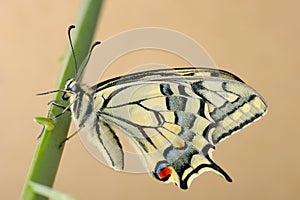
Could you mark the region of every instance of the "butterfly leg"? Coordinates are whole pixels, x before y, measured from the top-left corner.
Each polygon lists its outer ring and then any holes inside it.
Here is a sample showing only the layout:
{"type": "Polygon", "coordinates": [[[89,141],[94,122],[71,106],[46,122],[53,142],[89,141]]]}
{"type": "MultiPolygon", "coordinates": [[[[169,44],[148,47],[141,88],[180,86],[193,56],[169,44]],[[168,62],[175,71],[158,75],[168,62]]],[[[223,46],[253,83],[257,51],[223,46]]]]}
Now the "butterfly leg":
{"type": "Polygon", "coordinates": [[[64,100],[50,100],[52,101],[48,102],[48,105],[50,105],[50,107],[54,106],[64,109],[67,107],[57,103],[64,102],[64,100]]]}
{"type": "MultiPolygon", "coordinates": [[[[66,107],[62,105],[55,103],[57,102],[61,102],[61,100],[53,100],[49,102],[48,101],[48,105],[50,105],[47,113],[47,118],[50,118],[51,112],[52,106],[56,106],[60,108],[66,109],[66,107]]],[[[43,126],[43,127],[40,134],[38,135],[37,139],[40,139],[43,134],[44,130],[45,130],[45,126],[43,126]]],[[[53,117],[55,118],[51,118],[53,120],[57,118],[57,116],[53,117]]]]}
{"type": "Polygon", "coordinates": [[[81,129],[85,127],[84,126],[83,124],[81,127],[80,126],[78,130],[77,130],[69,136],[65,138],[61,143],[60,141],[59,148],[60,148],[64,145],[66,141],[70,139],[77,134],[78,134],[81,129]]]}
{"type": "Polygon", "coordinates": [[[58,104],[54,102],[50,105],[54,106],[53,105],[63,109],[65,109],[60,113],[51,118],[54,120],[62,115],[66,112],[68,111],[68,112],[72,111],[70,110],[71,104],[67,106],[65,106],[58,104]]]}
{"type": "MultiPolygon", "coordinates": [[[[67,111],[71,111],[70,109],[70,105],[68,106],[64,106],[60,104],[56,103],[58,102],[62,102],[62,100],[53,100],[49,102],[48,101],[48,105],[50,105],[48,111],[47,118],[49,118],[53,120],[54,120],[63,114],[67,111]],[[55,106],[60,108],[64,110],[63,111],[57,115],[51,118],[50,115],[52,106],[55,106]]],[[[41,136],[42,136],[45,129],[45,126],[44,126],[41,132],[38,136],[37,139],[41,138],[41,136]]]]}
{"type": "Polygon", "coordinates": [[[62,100],[53,100],[49,102],[48,105],[50,105],[49,111],[52,107],[53,106],[55,106],[59,108],[63,109],[63,111],[57,115],[52,118],[54,120],[63,114],[67,111],[71,111],[70,109],[70,105],[66,106],[65,106],[57,103],[60,102],[65,102],[62,100]]]}

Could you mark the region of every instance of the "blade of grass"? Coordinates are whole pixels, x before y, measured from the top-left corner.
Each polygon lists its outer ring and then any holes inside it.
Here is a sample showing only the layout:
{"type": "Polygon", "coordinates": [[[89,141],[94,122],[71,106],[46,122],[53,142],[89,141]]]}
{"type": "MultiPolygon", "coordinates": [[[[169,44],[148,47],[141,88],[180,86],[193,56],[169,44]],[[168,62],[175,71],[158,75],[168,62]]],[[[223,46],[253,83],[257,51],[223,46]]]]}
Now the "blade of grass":
{"type": "MultiPolygon", "coordinates": [[[[21,199],[31,200],[36,199],[46,199],[48,198],[35,193],[30,186],[30,183],[34,182],[45,186],[52,187],[56,175],[63,151],[63,147],[59,148],[59,145],[67,136],[70,123],[70,114],[68,112],[58,118],[53,123],[54,127],[44,129],[43,133],[40,138],[26,179],[21,197],[21,199]]],[[[75,30],[72,33],[72,37],[74,48],[79,66],[81,66],[81,64],[88,53],[96,27],[97,22],[99,15],[102,2],[101,0],[83,0],[75,30]]],[[[75,68],[71,50],[69,47],[64,58],[62,69],[58,80],[58,84],[57,88],[62,89],[65,83],[68,78],[75,77],[75,68]]],[[[48,111],[54,116],[61,112],[61,108],[54,106],[48,111]]],[[[61,94],[56,94],[53,98],[57,100],[61,98],[61,94]]],[[[46,123],[52,124],[48,120],[46,123]]]]}
{"type": "Polygon", "coordinates": [[[74,198],[68,195],[55,190],[47,186],[39,184],[34,182],[30,182],[30,185],[32,189],[34,192],[50,198],[54,200],[75,200],[74,198]]]}

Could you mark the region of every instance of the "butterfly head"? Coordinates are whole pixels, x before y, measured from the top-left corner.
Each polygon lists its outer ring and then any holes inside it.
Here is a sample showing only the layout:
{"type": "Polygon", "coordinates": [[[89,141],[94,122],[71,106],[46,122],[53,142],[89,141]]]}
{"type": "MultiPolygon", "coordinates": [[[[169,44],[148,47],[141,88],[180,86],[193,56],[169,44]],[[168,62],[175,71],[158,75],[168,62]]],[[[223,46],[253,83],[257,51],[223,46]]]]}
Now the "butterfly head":
{"type": "Polygon", "coordinates": [[[72,94],[78,93],[80,90],[80,86],[78,82],[73,79],[70,79],[66,82],[65,87],[64,89],[65,93],[63,93],[62,98],[64,100],[68,100],[72,94]]]}

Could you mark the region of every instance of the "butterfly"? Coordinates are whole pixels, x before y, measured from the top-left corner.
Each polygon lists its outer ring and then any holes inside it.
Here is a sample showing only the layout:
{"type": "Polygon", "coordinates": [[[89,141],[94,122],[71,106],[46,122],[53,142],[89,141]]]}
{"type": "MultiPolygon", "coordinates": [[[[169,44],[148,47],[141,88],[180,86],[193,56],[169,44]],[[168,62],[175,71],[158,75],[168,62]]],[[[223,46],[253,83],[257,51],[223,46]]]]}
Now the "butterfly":
{"type": "Polygon", "coordinates": [[[157,180],[168,183],[172,182],[182,189],[188,189],[193,179],[206,171],[212,171],[222,176],[228,181],[232,181],[228,174],[212,160],[212,154],[217,144],[263,116],[267,110],[267,105],[263,98],[253,89],[247,85],[238,77],[226,71],[209,68],[188,67],[184,68],[163,69],[144,71],[113,78],[99,83],[93,86],[89,86],[81,83],[76,79],[71,79],[66,82],[63,96],[70,101],[70,108],[73,120],[79,130],[85,129],[90,139],[101,151],[106,161],[112,168],[123,171],[125,165],[124,160],[124,151],[118,135],[115,130],[119,130],[131,143],[134,148],[143,155],[144,162],[148,169],[157,180]]]}

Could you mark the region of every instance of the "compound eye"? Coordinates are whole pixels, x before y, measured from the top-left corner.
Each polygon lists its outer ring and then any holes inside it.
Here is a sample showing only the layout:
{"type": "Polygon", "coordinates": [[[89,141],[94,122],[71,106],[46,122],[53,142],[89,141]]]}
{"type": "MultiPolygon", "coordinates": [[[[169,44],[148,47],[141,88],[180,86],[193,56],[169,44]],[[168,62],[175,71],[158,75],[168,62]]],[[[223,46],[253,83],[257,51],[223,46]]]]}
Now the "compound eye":
{"type": "Polygon", "coordinates": [[[66,89],[67,90],[72,92],[75,93],[79,90],[79,87],[77,83],[73,81],[69,81],[71,82],[67,84],[66,89]]]}
{"type": "Polygon", "coordinates": [[[77,92],[78,90],[78,86],[79,85],[75,84],[69,89],[73,92],[77,92]]]}
{"type": "Polygon", "coordinates": [[[79,83],[75,83],[71,86],[70,91],[72,91],[74,94],[82,91],[81,86],[79,83]]]}

